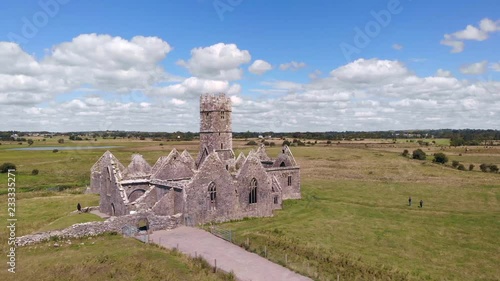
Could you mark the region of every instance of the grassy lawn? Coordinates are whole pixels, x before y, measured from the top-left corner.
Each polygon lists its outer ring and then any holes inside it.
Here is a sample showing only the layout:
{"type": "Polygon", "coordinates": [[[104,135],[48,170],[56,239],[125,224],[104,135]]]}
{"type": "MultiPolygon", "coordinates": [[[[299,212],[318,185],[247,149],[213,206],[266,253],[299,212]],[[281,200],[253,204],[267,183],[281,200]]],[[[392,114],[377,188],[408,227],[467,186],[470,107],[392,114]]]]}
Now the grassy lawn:
{"type": "MultiPolygon", "coordinates": [[[[345,280],[406,280],[498,280],[500,270],[497,265],[500,258],[500,174],[480,173],[477,164],[474,171],[461,171],[433,163],[430,155],[426,161],[412,160],[399,156],[405,147],[411,151],[417,147],[415,143],[400,143],[396,145],[390,143],[369,145],[320,144],[309,147],[293,147],[292,151],[301,167],[303,199],[286,201],[283,210],[276,212],[274,217],[226,223],[222,227],[234,230],[236,243],[245,246],[248,237],[250,249],[292,269],[320,280],[335,280],[338,273],[345,280]],[[407,207],[408,195],[413,197],[413,207],[407,207]],[[424,199],[424,209],[417,208],[419,199],[424,199]]],[[[59,151],[9,151],[4,149],[18,145],[3,143],[0,147],[0,163],[13,162],[18,166],[16,178],[17,196],[18,236],[39,231],[64,228],[74,223],[101,219],[90,214],[74,214],[77,203],[86,206],[98,205],[99,196],[81,193],[89,182],[90,168],[106,149],[59,151]],[[40,175],[31,175],[31,169],[40,169],[40,175]],[[68,188],[57,193],[55,186],[68,188]]],[[[158,272],[155,263],[167,269],[160,279],[170,280],[169,269],[183,280],[207,280],[200,269],[182,256],[115,236],[103,236],[88,246],[87,240],[75,241],[58,248],[51,247],[50,243],[19,249],[20,270],[30,264],[30,269],[22,273],[25,279],[51,279],[52,274],[67,274],[69,280],[118,278],[140,280],[156,279],[158,272]]],[[[133,152],[141,153],[152,166],[159,156],[168,154],[173,147],[182,150],[186,148],[196,157],[198,142],[156,142],[150,141],[98,140],[95,145],[115,145],[121,147],[110,149],[126,167],[133,152]]],[[[500,149],[473,147],[466,154],[463,148],[446,148],[445,153],[453,160],[458,160],[466,166],[470,163],[500,163],[500,149]]],[[[234,141],[236,155],[241,151],[247,153],[252,147],[243,145],[249,141],[234,141]]],[[[6,210],[6,185],[2,184],[0,190],[0,209],[6,210]]],[[[0,228],[0,241],[3,249],[6,244],[6,228],[0,228]]],[[[280,147],[268,148],[270,157],[277,156],[280,147]]],[[[44,145],[52,146],[57,140],[47,140],[43,145],[36,140],[33,146],[44,145]]],[[[429,154],[440,151],[439,147],[423,148],[429,154]]],[[[71,146],[84,143],[67,141],[62,145],[71,146]]],[[[0,174],[0,182],[7,182],[7,174],[0,174]]],[[[6,211],[0,213],[0,219],[6,221],[6,211]]]]}
{"type": "MultiPolygon", "coordinates": [[[[109,280],[113,279],[120,280],[170,280],[174,281],[195,280],[203,281],[208,280],[234,280],[232,275],[219,272],[214,275],[210,266],[202,260],[190,258],[177,252],[158,247],[152,244],[145,244],[133,238],[125,238],[120,235],[105,235],[87,239],[75,239],[68,241],[53,241],[31,246],[19,248],[17,252],[18,262],[16,266],[15,280],[109,280]],[[54,247],[54,243],[58,243],[60,247],[54,247]]],[[[0,280],[13,280],[13,275],[2,269],[0,273],[0,280]]]]}
{"type": "Polygon", "coordinates": [[[426,161],[405,159],[397,153],[366,149],[316,148],[294,148],[294,153],[302,167],[302,200],[285,202],[284,209],[271,218],[245,220],[223,224],[224,228],[233,229],[236,243],[245,246],[248,238],[250,249],[271,259],[318,280],[334,280],[339,273],[343,278],[364,280],[376,278],[400,280],[491,280],[499,278],[500,270],[497,265],[500,258],[500,242],[497,237],[500,232],[500,175],[477,172],[459,171],[426,161]],[[424,209],[417,208],[419,199],[424,199],[424,209]],[[409,195],[413,197],[413,207],[407,207],[409,195]]]}

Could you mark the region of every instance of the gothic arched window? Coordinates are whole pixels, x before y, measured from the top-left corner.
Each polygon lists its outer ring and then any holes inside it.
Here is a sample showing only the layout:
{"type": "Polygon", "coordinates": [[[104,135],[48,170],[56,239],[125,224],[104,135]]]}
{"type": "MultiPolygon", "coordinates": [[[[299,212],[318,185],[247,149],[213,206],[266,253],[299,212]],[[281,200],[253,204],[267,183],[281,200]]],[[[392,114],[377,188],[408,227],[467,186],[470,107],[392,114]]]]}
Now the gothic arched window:
{"type": "Polygon", "coordinates": [[[257,203],[257,190],[258,184],[256,179],[254,177],[251,181],[250,185],[249,200],[249,204],[252,204],[257,203]]]}
{"type": "Polygon", "coordinates": [[[209,205],[210,209],[215,209],[217,200],[216,186],[214,182],[211,182],[209,185],[208,189],[209,199],[209,205]]]}

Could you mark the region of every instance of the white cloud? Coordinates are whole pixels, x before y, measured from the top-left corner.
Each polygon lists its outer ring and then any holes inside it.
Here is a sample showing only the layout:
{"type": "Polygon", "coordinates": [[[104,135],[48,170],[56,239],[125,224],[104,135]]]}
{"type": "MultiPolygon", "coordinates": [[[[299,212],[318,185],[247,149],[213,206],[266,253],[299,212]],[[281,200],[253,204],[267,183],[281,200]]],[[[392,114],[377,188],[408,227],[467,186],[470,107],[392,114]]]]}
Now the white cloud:
{"type": "Polygon", "coordinates": [[[403,49],[403,46],[399,44],[393,44],[392,47],[393,49],[398,50],[398,51],[403,49]]]}
{"type": "Polygon", "coordinates": [[[497,63],[491,63],[490,66],[491,69],[497,72],[500,72],[500,62],[495,62],[497,63]]]}
{"type": "Polygon", "coordinates": [[[480,21],[478,28],[472,25],[467,25],[464,30],[460,30],[454,33],[450,34],[445,34],[444,39],[439,42],[443,45],[446,45],[452,47],[451,53],[458,53],[463,51],[464,47],[464,42],[462,41],[468,40],[483,41],[489,38],[489,34],[495,32],[500,31],[500,20],[495,21],[485,18],[480,21]]]}
{"type": "Polygon", "coordinates": [[[160,38],[137,36],[129,40],[118,37],[112,37],[108,35],[85,34],[75,37],[71,42],[66,42],[53,46],[44,58],[39,60],[23,51],[18,44],[7,42],[0,42],[0,62],[2,66],[0,70],[0,103],[8,104],[25,103],[36,104],[43,100],[47,100],[58,94],[69,92],[81,87],[117,93],[145,89],[158,82],[176,80],[162,69],[159,64],[171,50],[171,46],[160,38]]]}
{"type": "Polygon", "coordinates": [[[438,69],[436,73],[436,76],[441,77],[453,77],[452,73],[449,71],[441,69],[438,69]]]}
{"type": "Polygon", "coordinates": [[[220,43],[207,47],[200,47],[191,50],[191,57],[187,62],[183,60],[177,61],[178,65],[186,67],[191,73],[193,75],[200,78],[216,80],[238,80],[242,78],[243,70],[240,66],[250,62],[251,58],[249,51],[245,50],[241,50],[234,44],[229,44],[220,43]]]}
{"type": "Polygon", "coordinates": [[[315,70],[315,71],[309,74],[308,77],[313,80],[319,78],[322,73],[320,70],[315,70]]]}
{"type": "Polygon", "coordinates": [[[282,64],[280,64],[279,68],[284,71],[286,70],[290,70],[295,71],[300,69],[306,67],[306,65],[304,62],[300,62],[292,61],[291,62],[282,64]]]}
{"type": "Polygon", "coordinates": [[[248,68],[249,71],[254,74],[261,75],[268,71],[272,69],[272,65],[267,62],[263,60],[255,60],[253,64],[248,68]]]}
{"type": "Polygon", "coordinates": [[[460,73],[473,75],[482,74],[486,71],[488,62],[485,60],[480,62],[469,64],[467,64],[460,67],[460,70],[462,72],[460,73]]]}
{"type": "Polygon", "coordinates": [[[403,77],[408,75],[409,73],[408,69],[401,63],[397,61],[382,60],[374,59],[364,60],[366,59],[360,59],[340,67],[330,72],[330,75],[340,80],[348,82],[367,83],[371,83],[384,80],[385,79],[393,79],[397,77],[403,77]]]}
{"type": "Polygon", "coordinates": [[[150,96],[161,97],[169,96],[186,97],[191,98],[199,96],[202,93],[213,93],[226,92],[230,89],[230,85],[228,81],[212,80],[203,79],[195,77],[191,77],[186,79],[181,83],[167,86],[154,88],[146,93],[150,96]]]}
{"type": "MultiPolygon", "coordinates": [[[[500,116],[500,82],[492,79],[474,80],[460,80],[444,69],[438,69],[434,76],[420,77],[398,60],[360,59],[344,65],[332,66],[330,73],[323,75],[318,70],[309,75],[311,80],[304,82],[281,80],[257,80],[258,89],[243,88],[247,83],[233,83],[226,74],[241,71],[243,59],[237,56],[233,61],[225,52],[244,53],[232,47],[219,49],[225,54],[218,58],[205,55],[206,48],[201,48],[201,57],[213,59],[213,64],[206,62],[207,67],[197,66],[195,73],[203,73],[204,77],[195,76],[180,79],[168,74],[159,64],[172,48],[164,41],[157,38],[135,37],[129,40],[118,37],[91,34],[79,36],[69,42],[56,45],[40,59],[23,51],[17,44],[0,42],[0,103],[10,105],[1,107],[0,117],[10,122],[0,124],[0,130],[41,130],[60,131],[93,130],[198,131],[198,98],[201,93],[227,92],[233,103],[233,131],[305,131],[382,130],[432,128],[500,128],[497,121],[500,116]],[[111,54],[115,48],[121,56],[111,54]],[[219,62],[223,63],[214,71],[219,62]],[[65,95],[60,99],[55,95],[65,95]]],[[[485,61],[462,67],[468,73],[480,73],[488,67],[499,70],[499,62],[489,64],[485,61]]],[[[196,53],[185,65],[200,60],[200,54],[196,53]]],[[[491,26],[484,22],[482,30],[492,30],[491,26]]]]}

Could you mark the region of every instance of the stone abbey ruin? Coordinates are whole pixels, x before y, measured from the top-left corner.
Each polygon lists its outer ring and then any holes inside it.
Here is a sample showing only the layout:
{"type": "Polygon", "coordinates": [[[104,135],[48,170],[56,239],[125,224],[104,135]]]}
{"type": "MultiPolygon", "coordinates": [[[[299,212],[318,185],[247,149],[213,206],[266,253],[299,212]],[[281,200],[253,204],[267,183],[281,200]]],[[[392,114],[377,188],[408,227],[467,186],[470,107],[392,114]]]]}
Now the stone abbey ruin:
{"type": "Polygon", "coordinates": [[[301,199],[300,180],[300,169],[288,147],[284,146],[275,160],[268,156],[263,145],[256,150],[251,150],[246,157],[242,152],[236,158],[232,148],[231,101],[225,94],[215,95],[205,94],[200,97],[200,149],[196,160],[185,150],[181,153],[174,148],[168,156],[161,156],[152,167],[140,154],[133,154],[131,162],[126,168],[111,152],[106,151],[92,167],[90,191],[100,194],[100,211],[112,216],[121,216],[139,212],[151,212],[156,215],[163,216],[181,214],[183,223],[189,225],[211,222],[219,222],[248,217],[259,217],[272,216],[273,210],[282,208],[282,199],[301,199]]]}

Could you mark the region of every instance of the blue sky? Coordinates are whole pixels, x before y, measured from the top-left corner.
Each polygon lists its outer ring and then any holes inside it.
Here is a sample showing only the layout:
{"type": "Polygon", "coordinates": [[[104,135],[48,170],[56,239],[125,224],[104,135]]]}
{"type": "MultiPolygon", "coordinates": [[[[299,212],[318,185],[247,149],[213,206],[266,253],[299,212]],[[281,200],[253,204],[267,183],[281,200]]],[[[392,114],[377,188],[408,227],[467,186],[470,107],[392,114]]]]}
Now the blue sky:
{"type": "Polygon", "coordinates": [[[297,131],[420,129],[429,128],[499,128],[499,118],[500,36],[500,1],[417,1],[413,0],[353,1],[267,1],[253,0],[143,1],[104,1],[42,0],[38,1],[3,1],[0,5],[0,72],[5,78],[0,84],[0,104],[10,109],[0,114],[29,116],[0,125],[0,130],[51,130],[55,131],[107,129],[166,131],[197,130],[197,97],[203,92],[225,91],[232,96],[234,107],[234,126],[236,131],[252,130],[297,131]],[[137,51],[141,58],[115,51],[118,47],[137,51]],[[266,66],[248,69],[257,60],[265,61],[266,66]],[[134,40],[137,36],[162,41],[134,40]],[[345,46],[355,51],[346,56],[345,46]],[[162,112],[169,117],[158,118],[157,112],[162,112]]]}

